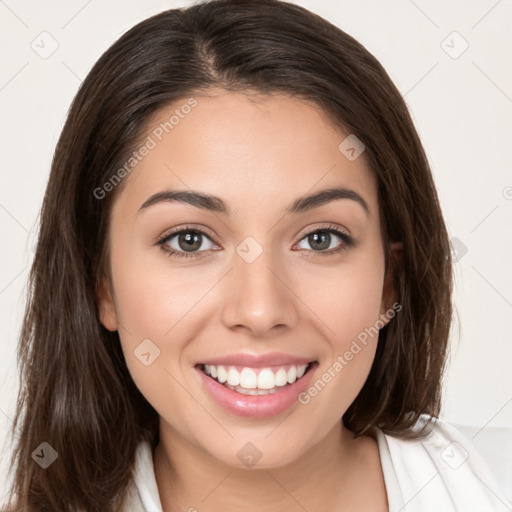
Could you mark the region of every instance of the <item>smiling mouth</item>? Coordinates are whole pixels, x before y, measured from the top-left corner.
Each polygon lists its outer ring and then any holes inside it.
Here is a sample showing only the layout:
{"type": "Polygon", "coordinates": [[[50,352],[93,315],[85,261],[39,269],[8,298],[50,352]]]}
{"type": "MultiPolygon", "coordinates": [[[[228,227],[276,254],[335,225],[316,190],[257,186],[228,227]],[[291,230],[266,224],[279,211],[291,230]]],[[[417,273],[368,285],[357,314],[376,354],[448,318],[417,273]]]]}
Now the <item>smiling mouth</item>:
{"type": "Polygon", "coordinates": [[[287,388],[304,377],[317,363],[317,361],[312,361],[305,364],[291,364],[272,367],[256,368],[228,365],[215,365],[201,364],[197,365],[198,369],[210,378],[227,388],[236,392],[247,395],[267,395],[279,392],[287,388]]]}

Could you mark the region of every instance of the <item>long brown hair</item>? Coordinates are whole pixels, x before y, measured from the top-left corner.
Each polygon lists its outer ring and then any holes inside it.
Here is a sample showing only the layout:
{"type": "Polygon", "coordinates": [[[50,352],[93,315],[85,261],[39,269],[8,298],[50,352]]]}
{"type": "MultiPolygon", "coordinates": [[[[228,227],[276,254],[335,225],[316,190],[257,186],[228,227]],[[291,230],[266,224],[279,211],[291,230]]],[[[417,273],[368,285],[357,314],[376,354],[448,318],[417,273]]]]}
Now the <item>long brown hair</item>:
{"type": "Polygon", "coordinates": [[[123,183],[100,199],[94,191],[110,181],[141,141],[147,121],[160,109],[215,86],[231,91],[256,91],[263,94],[283,93],[315,103],[344,131],[355,135],[366,145],[364,154],[377,179],[387,265],[393,265],[393,280],[402,311],[381,331],[375,360],[365,385],[342,419],[347,427],[359,435],[377,426],[386,433],[408,438],[420,413],[439,416],[441,380],[444,368],[451,317],[452,272],[449,241],[426,156],[405,103],[382,66],[360,43],[327,21],[301,7],[277,0],[212,0],[181,9],[168,10],[143,21],[127,32],[101,56],[82,84],[72,104],[55,152],[41,213],[37,249],[29,277],[29,292],[19,343],[20,388],[13,431],[17,436],[12,459],[14,482],[10,499],[26,512],[46,510],[104,512],[115,511],[130,481],[136,447],[143,438],[154,444],[158,441],[158,415],[137,389],[127,369],[117,332],[109,332],[99,322],[97,288],[99,276],[109,275],[107,237],[110,208],[123,183]],[[45,441],[59,454],[56,462],[43,470],[30,455],[45,441]],[[389,250],[390,242],[403,242],[402,262],[396,266],[389,250]]]}

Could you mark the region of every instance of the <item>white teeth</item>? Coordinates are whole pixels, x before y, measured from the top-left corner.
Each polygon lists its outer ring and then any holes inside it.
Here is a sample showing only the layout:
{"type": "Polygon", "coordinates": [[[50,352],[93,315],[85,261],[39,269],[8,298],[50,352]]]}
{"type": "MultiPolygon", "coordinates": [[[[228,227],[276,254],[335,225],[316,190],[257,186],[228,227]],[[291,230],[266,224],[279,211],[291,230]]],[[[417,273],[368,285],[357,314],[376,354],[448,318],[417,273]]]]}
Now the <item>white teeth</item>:
{"type": "Polygon", "coordinates": [[[217,378],[220,383],[223,383],[227,381],[227,373],[224,367],[222,366],[218,366],[217,369],[217,378]]]}
{"type": "Polygon", "coordinates": [[[228,371],[227,374],[227,383],[233,386],[236,386],[240,384],[240,374],[236,369],[231,367],[228,371]]]}
{"type": "Polygon", "coordinates": [[[306,370],[307,366],[308,365],[302,365],[297,367],[297,373],[296,375],[297,379],[301,378],[304,374],[306,370]]]}
{"type": "Polygon", "coordinates": [[[287,382],[291,384],[295,382],[297,377],[297,370],[295,366],[293,366],[288,370],[287,375],[287,382]]]}
{"type": "Polygon", "coordinates": [[[273,388],[268,390],[258,389],[246,389],[240,386],[230,386],[229,384],[225,384],[225,386],[232,390],[242,394],[255,396],[256,395],[265,395],[272,394],[278,392],[278,388],[273,388]]]}
{"type": "Polygon", "coordinates": [[[308,364],[301,365],[292,365],[287,371],[283,366],[275,372],[269,368],[264,368],[259,371],[258,375],[254,369],[245,366],[240,373],[235,367],[226,367],[222,365],[204,365],[204,372],[220,382],[231,388],[243,389],[245,394],[257,395],[260,394],[267,394],[267,390],[272,390],[276,388],[291,384],[302,377],[306,371],[308,364]]]}
{"type": "Polygon", "coordinates": [[[281,368],[276,372],[275,377],[275,385],[278,386],[285,386],[287,383],[287,373],[285,369],[281,368]]]}
{"type": "Polygon", "coordinates": [[[253,389],[257,388],[258,379],[255,372],[249,368],[243,368],[240,374],[240,386],[246,389],[253,389]]]}
{"type": "Polygon", "coordinates": [[[275,381],[275,375],[270,369],[266,368],[259,373],[257,380],[257,387],[260,389],[265,390],[274,388],[276,386],[275,381]]]}

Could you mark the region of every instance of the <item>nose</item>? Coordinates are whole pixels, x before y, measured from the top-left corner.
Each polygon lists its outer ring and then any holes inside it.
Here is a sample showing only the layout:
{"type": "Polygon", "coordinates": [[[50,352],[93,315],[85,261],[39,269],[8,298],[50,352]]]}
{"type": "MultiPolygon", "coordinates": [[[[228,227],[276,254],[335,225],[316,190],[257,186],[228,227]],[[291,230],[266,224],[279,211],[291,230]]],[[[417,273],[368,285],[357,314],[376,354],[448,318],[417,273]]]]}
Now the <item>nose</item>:
{"type": "Polygon", "coordinates": [[[234,267],[223,286],[226,286],[222,315],[223,322],[229,329],[245,330],[255,336],[264,337],[280,329],[291,328],[297,324],[299,316],[297,308],[299,299],[295,295],[287,282],[286,272],[272,257],[271,250],[264,250],[256,260],[250,262],[235,254],[234,267]]]}

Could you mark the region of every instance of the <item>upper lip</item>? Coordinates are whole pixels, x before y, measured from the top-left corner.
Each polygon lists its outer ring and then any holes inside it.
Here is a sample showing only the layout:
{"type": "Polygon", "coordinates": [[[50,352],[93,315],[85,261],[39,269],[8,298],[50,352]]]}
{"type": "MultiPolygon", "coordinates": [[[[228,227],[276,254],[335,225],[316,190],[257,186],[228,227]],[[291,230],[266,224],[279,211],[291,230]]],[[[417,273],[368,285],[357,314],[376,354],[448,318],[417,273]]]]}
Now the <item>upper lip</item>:
{"type": "Polygon", "coordinates": [[[280,352],[272,352],[270,353],[258,355],[246,353],[238,353],[221,356],[202,361],[197,364],[218,365],[227,365],[259,368],[271,366],[288,365],[296,364],[297,365],[306,364],[314,361],[314,359],[296,356],[280,352]]]}

